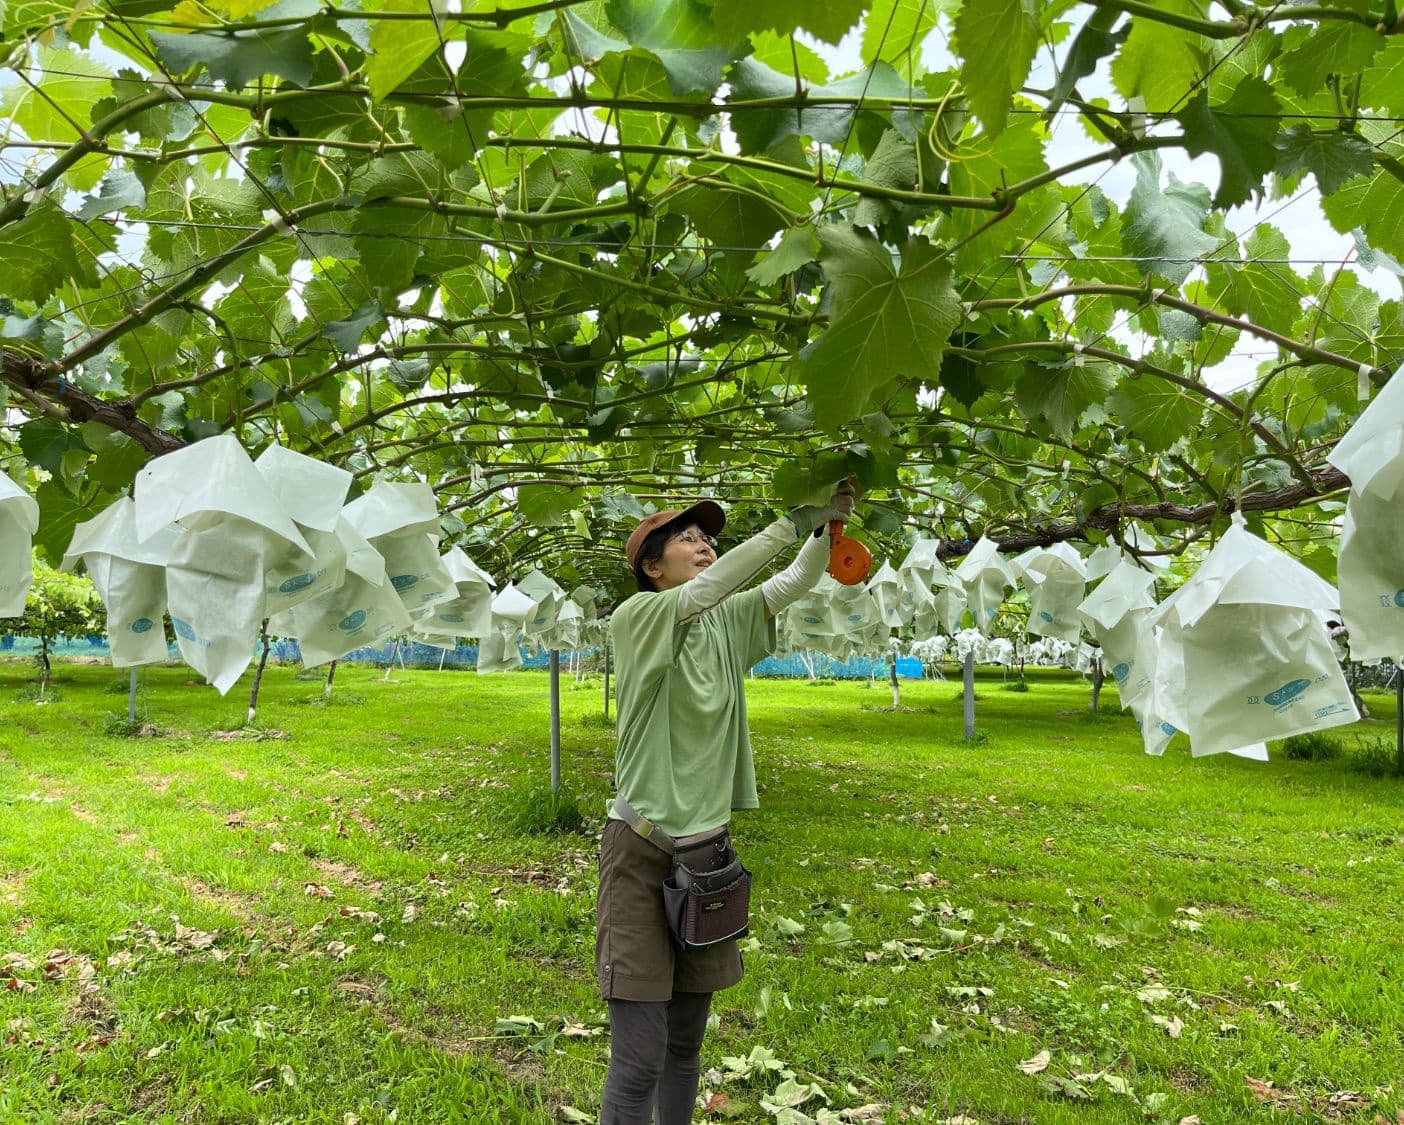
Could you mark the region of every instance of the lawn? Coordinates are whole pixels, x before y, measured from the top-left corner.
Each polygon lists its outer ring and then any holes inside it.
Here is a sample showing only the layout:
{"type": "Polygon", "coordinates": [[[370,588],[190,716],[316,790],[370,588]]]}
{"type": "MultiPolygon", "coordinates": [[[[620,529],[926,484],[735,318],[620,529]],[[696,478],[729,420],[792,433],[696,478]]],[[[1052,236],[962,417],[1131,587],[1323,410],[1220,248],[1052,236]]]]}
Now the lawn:
{"type": "MultiPolygon", "coordinates": [[[[896,714],[885,684],[755,681],[748,690],[764,808],[736,818],[737,844],[756,874],[758,900],[744,983],[718,997],[704,1055],[709,1120],[1051,1122],[1260,1120],[1272,1112],[1315,1119],[1404,1120],[1403,783],[1351,769],[1354,742],[1393,737],[1392,698],[1369,696],[1377,721],[1347,731],[1336,762],[1192,760],[1178,743],[1163,760],[1145,757],[1129,716],[1088,713],[1088,686],[1061,672],[1015,694],[996,676],[979,682],[979,738],[965,743],[955,683],[907,683],[896,714]]],[[[145,736],[110,734],[127,701],[115,672],[97,665],[60,665],[47,703],[33,702],[29,664],[0,664],[0,1121],[546,1122],[594,1120],[609,1044],[592,976],[594,853],[614,747],[597,680],[563,690],[563,775],[587,819],[582,831],[548,832],[547,676],[340,669],[332,701],[288,667],[266,673],[257,731],[243,731],[244,688],[222,700],[183,667],[144,670],[145,736]]]]}

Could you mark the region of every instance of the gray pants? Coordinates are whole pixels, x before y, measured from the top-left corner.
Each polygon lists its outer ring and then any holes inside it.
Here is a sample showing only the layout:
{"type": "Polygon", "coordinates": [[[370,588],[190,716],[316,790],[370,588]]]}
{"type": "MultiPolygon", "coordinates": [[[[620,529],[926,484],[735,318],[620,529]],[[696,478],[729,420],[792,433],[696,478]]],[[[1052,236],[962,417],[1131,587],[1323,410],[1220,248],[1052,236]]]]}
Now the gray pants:
{"type": "Polygon", "coordinates": [[[669,1001],[608,1000],[611,1025],[611,1059],[604,1089],[599,1125],[691,1125],[700,1075],[700,1052],[710,1007],[711,993],[675,992],[669,1001]]]}

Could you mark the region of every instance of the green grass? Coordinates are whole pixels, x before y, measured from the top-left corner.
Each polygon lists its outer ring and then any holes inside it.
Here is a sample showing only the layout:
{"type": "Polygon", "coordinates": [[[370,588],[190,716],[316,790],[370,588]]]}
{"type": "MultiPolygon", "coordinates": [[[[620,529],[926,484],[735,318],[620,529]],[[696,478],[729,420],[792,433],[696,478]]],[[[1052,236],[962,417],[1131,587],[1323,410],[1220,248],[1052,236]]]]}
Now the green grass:
{"type": "MultiPolygon", "coordinates": [[[[0,1121],[402,1121],[542,1122],[597,1110],[608,1050],[592,975],[595,838],[611,772],[612,738],[597,689],[562,693],[565,801],[549,800],[545,674],[502,676],[341,668],[330,705],[289,667],[267,670],[257,731],[244,730],[242,688],[222,700],[182,667],[143,671],[146,736],[120,733],[113,671],[95,666],[58,665],[54,702],[34,703],[26,664],[0,668],[0,1121]]],[[[1178,743],[1163,760],[1144,756],[1129,717],[1087,713],[1088,686],[1065,674],[1033,673],[1027,695],[982,678],[978,743],[960,738],[961,708],[952,683],[903,683],[901,711],[886,710],[887,684],[756,682],[747,689],[764,808],[736,818],[735,834],[758,887],[745,981],[718,997],[704,1068],[766,1048],[838,1110],[876,1103],[931,1122],[963,1113],[982,1122],[1257,1121],[1273,1110],[1364,1121],[1403,1110],[1404,944],[1398,940],[1404,783],[1352,770],[1353,746],[1393,738],[1393,697],[1370,695],[1376,721],[1342,733],[1337,761],[1191,759],[1178,743]],[[1048,1051],[1047,1069],[1026,1075],[1018,1065],[1048,1051]]],[[[771,1071],[716,1083],[736,1121],[775,1121],[759,1104],[781,1080],[771,1071]]]]}

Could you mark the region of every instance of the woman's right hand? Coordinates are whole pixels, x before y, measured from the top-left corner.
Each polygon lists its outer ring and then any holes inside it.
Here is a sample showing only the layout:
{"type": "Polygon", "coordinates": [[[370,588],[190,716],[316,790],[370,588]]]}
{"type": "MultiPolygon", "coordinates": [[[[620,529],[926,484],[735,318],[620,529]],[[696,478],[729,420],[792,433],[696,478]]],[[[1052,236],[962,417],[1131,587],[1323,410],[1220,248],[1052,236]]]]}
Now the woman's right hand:
{"type": "Polygon", "coordinates": [[[826,504],[801,506],[788,513],[788,517],[796,526],[797,536],[802,538],[834,520],[846,521],[851,515],[861,491],[855,478],[849,477],[839,483],[826,504]]]}

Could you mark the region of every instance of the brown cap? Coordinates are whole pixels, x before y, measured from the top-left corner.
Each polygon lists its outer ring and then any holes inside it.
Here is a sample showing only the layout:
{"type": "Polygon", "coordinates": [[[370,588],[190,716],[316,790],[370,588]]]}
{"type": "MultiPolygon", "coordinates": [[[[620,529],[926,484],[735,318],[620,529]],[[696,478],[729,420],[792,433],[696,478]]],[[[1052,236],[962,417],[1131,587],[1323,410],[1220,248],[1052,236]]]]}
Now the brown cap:
{"type": "Polygon", "coordinates": [[[684,510],[663,510],[648,516],[638,524],[627,540],[625,548],[626,557],[631,570],[635,568],[638,556],[645,540],[651,532],[669,523],[695,524],[705,532],[714,536],[720,533],[725,523],[725,514],[720,505],[710,500],[703,500],[684,510]]]}

